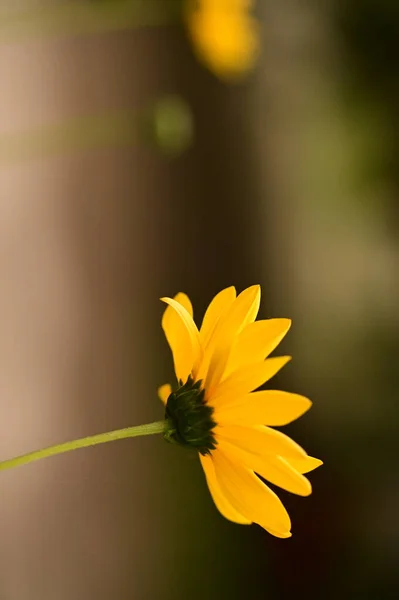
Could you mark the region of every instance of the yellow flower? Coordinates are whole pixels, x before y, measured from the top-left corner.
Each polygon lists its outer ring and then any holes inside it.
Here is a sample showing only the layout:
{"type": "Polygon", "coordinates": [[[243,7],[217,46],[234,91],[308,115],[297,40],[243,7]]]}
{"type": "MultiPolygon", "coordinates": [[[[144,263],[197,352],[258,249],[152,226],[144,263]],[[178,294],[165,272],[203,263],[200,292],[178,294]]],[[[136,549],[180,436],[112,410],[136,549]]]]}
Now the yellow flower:
{"type": "Polygon", "coordinates": [[[257,22],[249,13],[251,0],[189,0],[187,4],[186,19],[188,30],[192,40],[195,51],[199,59],[219,77],[231,79],[240,76],[252,68],[258,55],[259,35],[257,22]]]}
{"type": "Polygon", "coordinates": [[[289,515],[278,497],[257,475],[286,490],[304,496],[311,494],[311,484],[304,475],[323,463],[319,460],[308,456],[304,450],[287,436],[271,427],[285,425],[299,417],[310,408],[312,402],[303,396],[281,391],[253,391],[274,376],[289,360],[288,356],[267,358],[287,333],[291,323],[290,319],[272,319],[255,321],[260,303],[260,286],[252,286],[236,296],[235,287],[230,287],[217,294],[206,311],[200,331],[194,323],[192,306],[188,297],[181,292],[173,298],[161,298],[168,306],[163,316],[162,326],[172,351],[178,385],[174,392],[168,383],[159,388],[159,395],[165,406],[169,430],[166,439],[197,449],[210,492],[217,507],[223,516],[234,522],[244,524],[257,523],[277,537],[286,538],[291,536],[289,515]]]}

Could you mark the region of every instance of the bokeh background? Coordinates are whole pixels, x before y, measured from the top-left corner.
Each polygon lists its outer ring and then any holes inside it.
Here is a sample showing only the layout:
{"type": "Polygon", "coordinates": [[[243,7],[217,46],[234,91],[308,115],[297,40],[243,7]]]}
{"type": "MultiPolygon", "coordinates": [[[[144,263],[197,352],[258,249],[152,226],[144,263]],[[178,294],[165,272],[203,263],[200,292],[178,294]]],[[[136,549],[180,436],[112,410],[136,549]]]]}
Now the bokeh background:
{"type": "Polygon", "coordinates": [[[69,439],[162,418],[156,387],[172,377],[172,362],[160,328],[161,296],[184,291],[191,296],[199,319],[212,296],[224,286],[262,284],[261,317],[292,316],[294,325],[282,348],[294,358],[272,385],[311,396],[315,405],[307,416],[285,430],[326,464],[311,475],[315,493],[306,499],[280,493],[293,519],[293,539],[276,540],[259,528],[236,526],[222,519],[211,502],[197,458],[152,436],[88,449],[0,474],[0,600],[148,600],[288,598],[389,600],[398,597],[399,518],[398,437],[399,345],[398,290],[399,164],[399,6],[396,0],[258,1],[255,11],[262,31],[262,49],[256,69],[237,84],[218,78],[196,59],[188,33],[177,17],[178,1],[2,0],[0,12],[0,459],[69,439]]]}

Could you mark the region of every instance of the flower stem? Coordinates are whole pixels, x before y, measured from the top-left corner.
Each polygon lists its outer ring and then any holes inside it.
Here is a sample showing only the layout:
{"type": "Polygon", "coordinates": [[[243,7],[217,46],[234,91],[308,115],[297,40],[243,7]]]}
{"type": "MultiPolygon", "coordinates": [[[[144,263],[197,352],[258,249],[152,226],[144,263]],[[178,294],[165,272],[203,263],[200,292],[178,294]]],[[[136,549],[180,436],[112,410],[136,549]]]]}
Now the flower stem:
{"type": "Polygon", "coordinates": [[[11,468],[51,456],[68,452],[77,449],[122,439],[162,433],[165,431],[166,423],[164,420],[148,424],[130,427],[91,436],[63,443],[32,452],[1,462],[0,463],[0,471],[11,468]]]}

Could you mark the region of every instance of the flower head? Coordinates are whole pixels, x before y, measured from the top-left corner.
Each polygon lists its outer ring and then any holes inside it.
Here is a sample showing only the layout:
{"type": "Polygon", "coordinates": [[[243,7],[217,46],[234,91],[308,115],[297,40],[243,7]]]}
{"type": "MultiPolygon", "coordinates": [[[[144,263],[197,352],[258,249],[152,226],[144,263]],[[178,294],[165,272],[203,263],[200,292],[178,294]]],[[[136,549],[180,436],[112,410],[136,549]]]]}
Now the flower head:
{"type": "Polygon", "coordinates": [[[311,407],[311,400],[296,394],[275,390],[254,391],[276,374],[290,360],[288,356],[267,358],[286,334],[291,324],[290,319],[272,319],[255,321],[260,303],[260,286],[251,286],[237,296],[233,286],[222,291],[210,303],[199,331],[194,322],[191,302],[185,294],[180,293],[174,298],[161,298],[168,305],[161,324],[172,352],[178,384],[174,391],[168,383],[159,388],[159,396],[164,403],[168,422],[167,438],[197,450],[213,500],[223,516],[234,522],[243,524],[258,523],[273,535],[283,538],[290,537],[291,522],[287,512],[279,498],[258,476],[288,491],[304,496],[311,494],[311,484],[304,474],[318,467],[323,462],[307,455],[305,451],[287,436],[271,427],[285,425],[299,417],[311,407]]]}
{"type": "Polygon", "coordinates": [[[230,79],[238,77],[252,68],[258,53],[258,28],[256,20],[249,14],[251,0],[189,0],[187,4],[186,19],[188,30],[192,40],[194,48],[200,60],[219,77],[230,79]]]}

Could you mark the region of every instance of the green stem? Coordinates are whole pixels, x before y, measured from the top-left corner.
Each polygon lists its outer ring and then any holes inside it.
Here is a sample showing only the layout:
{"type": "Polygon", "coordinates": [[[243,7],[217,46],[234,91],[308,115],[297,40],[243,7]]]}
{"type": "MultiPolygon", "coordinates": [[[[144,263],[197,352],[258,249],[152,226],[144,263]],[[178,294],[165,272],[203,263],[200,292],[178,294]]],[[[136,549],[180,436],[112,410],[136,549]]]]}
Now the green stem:
{"type": "Polygon", "coordinates": [[[1,462],[0,463],[0,471],[11,468],[51,456],[64,453],[81,448],[109,442],[121,439],[130,438],[161,433],[165,432],[166,423],[164,420],[148,424],[130,427],[87,437],[67,442],[42,449],[1,462]]]}

